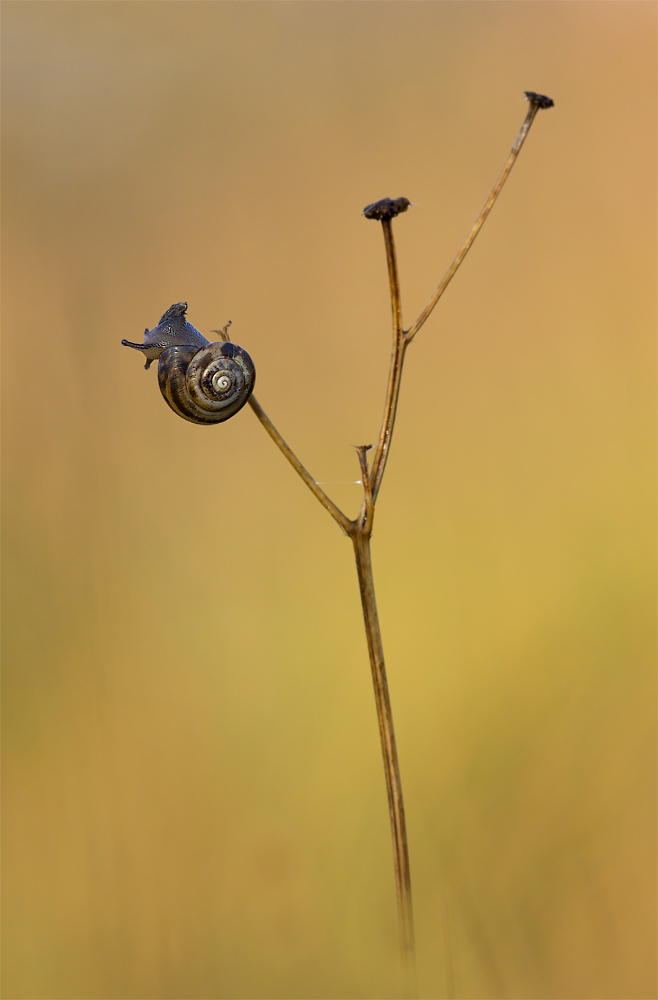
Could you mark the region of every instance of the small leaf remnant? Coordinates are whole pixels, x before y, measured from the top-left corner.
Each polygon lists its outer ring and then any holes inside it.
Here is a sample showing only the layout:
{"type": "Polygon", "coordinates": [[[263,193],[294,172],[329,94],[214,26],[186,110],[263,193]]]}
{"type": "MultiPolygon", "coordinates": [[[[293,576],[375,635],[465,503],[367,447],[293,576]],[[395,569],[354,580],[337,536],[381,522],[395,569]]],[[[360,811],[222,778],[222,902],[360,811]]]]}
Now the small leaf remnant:
{"type": "Polygon", "coordinates": [[[537,105],[538,108],[543,109],[554,107],[554,101],[550,97],[529,91],[524,92],[526,97],[530,103],[537,105]]]}
{"type": "Polygon", "coordinates": [[[385,219],[392,219],[401,213],[406,211],[411,204],[410,200],[404,197],[395,199],[385,198],[366,206],[362,213],[366,218],[381,221],[385,219]]]}

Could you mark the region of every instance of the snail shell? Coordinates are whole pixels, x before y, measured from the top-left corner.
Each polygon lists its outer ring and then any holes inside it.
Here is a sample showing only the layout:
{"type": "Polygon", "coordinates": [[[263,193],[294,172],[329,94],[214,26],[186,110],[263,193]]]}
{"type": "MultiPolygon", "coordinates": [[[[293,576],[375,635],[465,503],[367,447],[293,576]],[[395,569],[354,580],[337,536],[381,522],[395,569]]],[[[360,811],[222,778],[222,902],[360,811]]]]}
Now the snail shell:
{"type": "Polygon", "coordinates": [[[161,392],[169,406],[181,417],[197,424],[212,424],[227,420],[241,409],[249,399],[255,382],[255,369],[249,354],[238,346],[230,343],[221,342],[210,344],[200,350],[193,346],[174,346],[166,348],[160,356],[158,368],[158,379],[161,392]]]}
{"type": "Polygon", "coordinates": [[[239,346],[227,342],[211,343],[185,319],[187,303],[177,303],[170,307],[153,330],[145,330],[143,345],[122,340],[122,344],[141,351],[147,359],[145,366],[146,370],[154,360],[158,359],[158,382],[163,396],[170,407],[182,418],[198,424],[213,424],[227,420],[241,409],[249,399],[255,382],[255,368],[249,354],[239,346]]]}

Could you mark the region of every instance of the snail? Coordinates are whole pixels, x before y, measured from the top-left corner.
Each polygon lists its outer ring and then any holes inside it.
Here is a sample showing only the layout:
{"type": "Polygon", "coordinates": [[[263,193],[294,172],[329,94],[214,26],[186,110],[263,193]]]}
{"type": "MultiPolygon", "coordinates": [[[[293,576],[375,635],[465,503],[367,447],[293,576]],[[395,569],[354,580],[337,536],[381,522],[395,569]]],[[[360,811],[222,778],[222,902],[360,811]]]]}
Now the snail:
{"type": "Polygon", "coordinates": [[[145,370],[158,359],[158,380],[161,392],[171,409],[186,420],[199,424],[213,424],[227,420],[241,409],[249,399],[255,383],[255,367],[248,353],[239,346],[227,342],[211,343],[185,319],[187,303],[181,302],[173,305],[167,310],[153,330],[145,329],[143,345],[123,339],[122,344],[142,352],[146,359],[145,370]]]}

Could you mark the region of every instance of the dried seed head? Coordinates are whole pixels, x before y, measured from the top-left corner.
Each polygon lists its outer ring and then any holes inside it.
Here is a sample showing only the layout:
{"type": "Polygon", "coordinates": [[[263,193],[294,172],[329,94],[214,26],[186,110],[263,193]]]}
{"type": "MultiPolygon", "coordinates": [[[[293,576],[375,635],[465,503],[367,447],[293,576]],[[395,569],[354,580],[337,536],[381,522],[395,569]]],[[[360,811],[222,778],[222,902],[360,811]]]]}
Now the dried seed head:
{"type": "Polygon", "coordinates": [[[391,219],[403,212],[405,212],[412,203],[406,197],[402,197],[395,199],[385,198],[366,206],[362,213],[366,218],[381,221],[385,219],[391,219]]]}
{"type": "Polygon", "coordinates": [[[554,107],[554,101],[550,97],[526,90],[525,95],[529,102],[538,106],[538,108],[543,109],[554,107]]]}

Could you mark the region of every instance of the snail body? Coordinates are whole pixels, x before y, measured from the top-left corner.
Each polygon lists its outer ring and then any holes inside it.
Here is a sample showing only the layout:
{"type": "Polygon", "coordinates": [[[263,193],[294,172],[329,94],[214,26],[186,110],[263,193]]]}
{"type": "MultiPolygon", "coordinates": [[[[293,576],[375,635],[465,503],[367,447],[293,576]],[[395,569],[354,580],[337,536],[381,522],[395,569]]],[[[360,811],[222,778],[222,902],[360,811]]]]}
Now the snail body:
{"type": "Polygon", "coordinates": [[[239,346],[226,342],[211,343],[185,319],[187,303],[177,303],[170,307],[153,330],[145,330],[143,345],[122,339],[122,344],[141,351],[146,358],[145,369],[149,367],[154,360],[158,360],[158,383],[165,401],[180,417],[197,424],[212,424],[225,421],[239,411],[249,399],[255,382],[255,367],[248,353],[239,346]]]}

